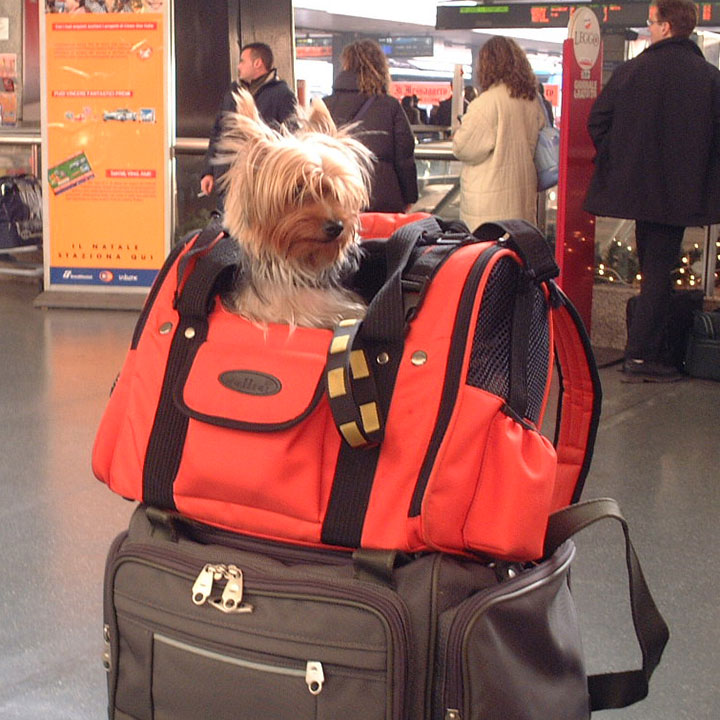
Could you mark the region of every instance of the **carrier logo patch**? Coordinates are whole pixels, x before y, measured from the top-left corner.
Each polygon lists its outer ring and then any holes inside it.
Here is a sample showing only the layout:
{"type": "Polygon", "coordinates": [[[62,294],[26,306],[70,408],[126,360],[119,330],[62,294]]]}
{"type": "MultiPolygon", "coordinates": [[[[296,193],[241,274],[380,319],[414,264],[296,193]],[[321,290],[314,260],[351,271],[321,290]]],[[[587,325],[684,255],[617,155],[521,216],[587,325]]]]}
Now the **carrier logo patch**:
{"type": "Polygon", "coordinates": [[[279,393],[282,388],[280,380],[274,376],[261,372],[246,370],[233,370],[224,372],[219,377],[220,383],[231,390],[241,393],[256,396],[271,396],[279,393]]]}

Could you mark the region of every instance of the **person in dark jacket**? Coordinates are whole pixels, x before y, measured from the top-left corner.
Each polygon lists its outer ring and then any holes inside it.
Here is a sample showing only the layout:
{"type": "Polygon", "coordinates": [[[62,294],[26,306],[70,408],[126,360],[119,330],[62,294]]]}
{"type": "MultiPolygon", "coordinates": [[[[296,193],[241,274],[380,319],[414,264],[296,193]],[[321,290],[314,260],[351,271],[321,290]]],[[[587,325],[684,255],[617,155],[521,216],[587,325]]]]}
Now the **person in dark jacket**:
{"type": "Polygon", "coordinates": [[[386,58],[377,42],[366,38],[352,43],[344,48],[341,55],[342,70],[335,80],[332,94],[324,99],[337,126],[354,122],[361,122],[356,138],[373,152],[376,158],[368,210],[380,212],[406,212],[418,199],[417,174],[414,157],[415,140],[406,115],[397,99],[389,95],[390,79],[386,58]]]}
{"type": "MultiPolygon", "coordinates": [[[[217,165],[213,163],[217,145],[222,134],[224,114],[235,111],[234,95],[241,86],[252,94],[261,117],[267,124],[277,126],[285,122],[296,112],[296,98],[286,83],[277,77],[277,70],[273,67],[274,59],[271,48],[266,43],[250,43],[242,47],[238,67],[239,82],[233,82],[230,88],[225,94],[211,132],[200,185],[202,193],[209,196],[216,184],[216,179],[220,178],[227,169],[227,165],[217,165]]],[[[222,207],[222,196],[217,200],[222,207]]]]}
{"type": "Polygon", "coordinates": [[[641,290],[629,328],[622,379],[626,382],[668,382],[681,378],[674,367],[662,363],[661,351],[671,296],[671,272],[678,263],[685,227],[720,223],[720,72],[705,60],[699,48],[689,38],[697,22],[696,5],[688,0],[659,0],[649,8],[650,47],[617,69],[595,102],[587,125],[596,150],[594,174],[583,207],[594,215],[633,219],[636,224],[636,243],[642,278],[641,290]]]}

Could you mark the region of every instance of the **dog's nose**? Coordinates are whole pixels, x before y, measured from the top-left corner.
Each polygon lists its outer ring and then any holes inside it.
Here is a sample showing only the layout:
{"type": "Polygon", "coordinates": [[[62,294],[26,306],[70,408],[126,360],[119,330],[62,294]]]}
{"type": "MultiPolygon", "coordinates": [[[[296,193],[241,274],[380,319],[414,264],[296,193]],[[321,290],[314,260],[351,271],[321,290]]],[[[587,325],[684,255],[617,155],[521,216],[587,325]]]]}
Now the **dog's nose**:
{"type": "Polygon", "coordinates": [[[333,239],[338,237],[342,233],[344,226],[342,222],[338,221],[331,220],[324,223],[323,228],[322,228],[325,235],[329,238],[333,239]]]}

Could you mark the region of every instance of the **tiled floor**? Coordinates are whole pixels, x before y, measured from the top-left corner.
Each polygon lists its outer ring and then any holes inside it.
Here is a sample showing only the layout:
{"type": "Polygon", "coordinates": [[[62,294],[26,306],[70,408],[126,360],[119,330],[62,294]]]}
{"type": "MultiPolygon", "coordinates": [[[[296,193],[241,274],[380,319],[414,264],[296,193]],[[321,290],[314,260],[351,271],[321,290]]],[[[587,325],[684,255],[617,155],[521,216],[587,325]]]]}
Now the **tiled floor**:
{"type": "MultiPolygon", "coordinates": [[[[130,339],[135,313],[113,311],[33,310],[34,285],[11,281],[0,285],[0,720],[99,720],[105,716],[105,678],[101,663],[101,591],[104,557],[110,541],[125,525],[133,506],[108,491],[91,477],[90,456],[95,429],[130,339]]],[[[633,708],[599,714],[608,720],[697,720],[720,717],[720,693],[718,689],[720,618],[718,609],[720,525],[720,383],[693,380],[671,385],[621,385],[615,367],[601,370],[605,399],[594,464],[586,486],[585,497],[613,496],[623,505],[649,583],[672,631],[665,659],[652,681],[649,699],[633,708]]],[[[620,528],[609,525],[589,529],[579,538],[573,585],[586,635],[586,653],[592,670],[621,669],[637,665],[640,656],[632,638],[626,592],[620,528]]]]}

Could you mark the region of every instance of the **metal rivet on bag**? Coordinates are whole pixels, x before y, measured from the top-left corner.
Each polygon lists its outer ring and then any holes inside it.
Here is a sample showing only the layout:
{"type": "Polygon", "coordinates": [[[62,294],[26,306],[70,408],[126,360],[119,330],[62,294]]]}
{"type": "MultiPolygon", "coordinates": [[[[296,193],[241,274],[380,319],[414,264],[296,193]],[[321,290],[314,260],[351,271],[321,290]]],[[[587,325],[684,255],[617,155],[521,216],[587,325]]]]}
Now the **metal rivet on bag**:
{"type": "Polygon", "coordinates": [[[428,357],[426,352],[420,350],[413,353],[411,357],[411,363],[416,366],[420,366],[424,365],[427,361],[428,357]]]}
{"type": "Polygon", "coordinates": [[[377,357],[376,360],[379,365],[383,365],[388,363],[390,359],[389,355],[385,352],[380,352],[377,357]]]}
{"type": "Polygon", "coordinates": [[[169,334],[171,332],[173,325],[171,322],[165,322],[160,326],[159,331],[160,334],[163,335],[169,334]]]}
{"type": "Polygon", "coordinates": [[[195,337],[196,333],[195,329],[191,327],[189,327],[185,330],[184,335],[187,339],[191,339],[195,337]]]}

